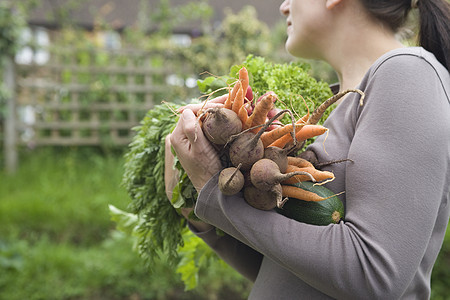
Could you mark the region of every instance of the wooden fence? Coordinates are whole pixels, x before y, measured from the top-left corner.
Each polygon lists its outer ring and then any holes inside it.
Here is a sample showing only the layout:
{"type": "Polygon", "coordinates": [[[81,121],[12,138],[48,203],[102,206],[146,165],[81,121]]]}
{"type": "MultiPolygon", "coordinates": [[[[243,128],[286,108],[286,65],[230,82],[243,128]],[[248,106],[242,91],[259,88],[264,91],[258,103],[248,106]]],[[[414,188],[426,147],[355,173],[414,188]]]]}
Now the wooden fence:
{"type": "Polygon", "coordinates": [[[148,53],[140,51],[115,51],[95,50],[58,49],[46,65],[23,65],[11,64],[5,75],[13,91],[6,115],[4,127],[5,164],[9,171],[15,170],[17,163],[17,147],[34,147],[46,145],[79,146],[87,145],[124,146],[130,142],[134,133],[132,128],[138,124],[148,110],[163,100],[173,101],[195,96],[195,92],[183,84],[185,79],[191,72],[178,66],[160,54],[148,53]]]}

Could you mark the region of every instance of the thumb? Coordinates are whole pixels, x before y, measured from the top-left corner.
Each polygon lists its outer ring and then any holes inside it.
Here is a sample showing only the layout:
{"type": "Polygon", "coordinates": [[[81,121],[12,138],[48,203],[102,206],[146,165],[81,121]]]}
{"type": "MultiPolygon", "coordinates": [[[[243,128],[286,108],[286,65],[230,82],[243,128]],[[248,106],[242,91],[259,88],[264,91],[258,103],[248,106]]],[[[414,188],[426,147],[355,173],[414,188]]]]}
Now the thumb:
{"type": "Polygon", "coordinates": [[[197,136],[200,126],[195,115],[191,109],[186,109],[182,112],[181,116],[181,120],[183,127],[183,131],[185,135],[188,139],[191,144],[192,144],[197,140],[197,136]]]}
{"type": "Polygon", "coordinates": [[[209,101],[208,103],[219,103],[223,104],[226,100],[228,98],[228,94],[224,94],[224,95],[217,97],[209,101]]]}

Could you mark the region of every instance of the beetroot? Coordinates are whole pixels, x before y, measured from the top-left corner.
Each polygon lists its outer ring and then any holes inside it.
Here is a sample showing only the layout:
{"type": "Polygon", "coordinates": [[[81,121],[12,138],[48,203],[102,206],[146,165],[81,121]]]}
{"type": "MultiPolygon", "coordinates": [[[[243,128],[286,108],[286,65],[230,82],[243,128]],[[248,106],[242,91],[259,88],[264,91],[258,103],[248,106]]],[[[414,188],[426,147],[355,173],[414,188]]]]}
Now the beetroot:
{"type": "Polygon", "coordinates": [[[254,163],[260,159],[264,157],[264,146],[262,141],[260,137],[265,131],[278,117],[284,113],[289,112],[291,115],[294,124],[294,120],[292,114],[288,109],[280,111],[261,127],[257,134],[252,133],[250,128],[230,138],[231,143],[229,151],[230,160],[233,165],[236,166],[242,163],[242,170],[249,170],[254,163]]]}
{"type": "Polygon", "coordinates": [[[251,169],[250,174],[251,181],[254,186],[258,189],[262,191],[268,191],[272,189],[276,185],[283,181],[292,177],[296,175],[306,175],[310,177],[311,181],[315,182],[315,179],[309,173],[301,171],[292,172],[285,174],[281,173],[279,168],[277,164],[272,160],[264,158],[254,163],[251,169]]]}
{"type": "Polygon", "coordinates": [[[244,198],[247,203],[253,207],[262,210],[269,210],[273,209],[278,206],[281,207],[283,203],[282,196],[282,191],[281,184],[277,184],[269,191],[263,191],[251,185],[244,188],[244,198]]]}
{"type": "Polygon", "coordinates": [[[277,164],[279,169],[281,173],[285,173],[287,169],[288,165],[288,160],[287,155],[289,151],[289,149],[282,149],[277,147],[271,146],[268,147],[264,149],[264,157],[273,161],[277,164]]]}
{"type": "Polygon", "coordinates": [[[205,135],[209,141],[217,145],[224,145],[229,141],[230,137],[242,131],[242,123],[237,114],[233,111],[229,109],[223,108],[211,108],[206,111],[206,116],[204,122],[203,120],[202,128],[205,135]]]}
{"type": "Polygon", "coordinates": [[[242,164],[241,170],[249,170],[253,164],[264,156],[264,148],[262,142],[258,136],[251,132],[243,132],[236,137],[232,142],[230,146],[229,153],[231,163],[235,166],[242,164]]]}
{"type": "Polygon", "coordinates": [[[238,193],[244,186],[245,181],[244,176],[239,170],[240,166],[237,168],[233,167],[229,167],[222,170],[219,175],[218,185],[221,192],[225,195],[233,195],[238,193]]]}

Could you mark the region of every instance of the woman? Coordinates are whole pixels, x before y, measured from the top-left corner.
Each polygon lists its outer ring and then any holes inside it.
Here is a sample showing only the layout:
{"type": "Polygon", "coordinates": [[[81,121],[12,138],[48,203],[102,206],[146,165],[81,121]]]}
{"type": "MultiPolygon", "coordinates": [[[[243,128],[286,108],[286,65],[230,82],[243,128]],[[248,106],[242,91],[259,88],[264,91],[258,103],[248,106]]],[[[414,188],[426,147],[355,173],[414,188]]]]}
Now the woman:
{"type": "MultiPolygon", "coordinates": [[[[358,87],[366,93],[364,105],[359,107],[359,94],[349,94],[335,109],[325,123],[329,130],[324,150],[322,137],[309,147],[321,162],[349,158],[354,161],[327,166],[326,170],[334,172],[336,179],[325,186],[337,193],[345,191],[341,198],[345,202],[346,218],[344,222],[327,226],[314,226],[294,221],[274,212],[257,210],[245,203],[241,194],[231,197],[222,195],[217,187],[218,172],[221,168],[217,155],[201,133],[195,130],[195,113],[199,106],[191,105],[186,107],[175,130],[167,139],[167,147],[172,144],[183,166],[199,193],[194,213],[205,222],[191,221],[190,228],[226,261],[254,283],[249,299],[428,299],[430,295],[430,279],[432,268],[442,244],[449,218],[450,178],[450,45],[449,4],[444,0],[285,0],[279,9],[287,19],[287,50],[294,56],[324,60],[334,67],[339,77],[341,90],[358,87]],[[420,47],[405,47],[397,41],[396,34],[409,12],[417,9],[420,17],[420,47]],[[227,235],[219,237],[213,227],[221,228],[227,235]]],[[[167,187],[169,191],[172,172],[167,170],[167,187]]],[[[212,105],[220,105],[224,97],[215,100],[212,105]]]]}

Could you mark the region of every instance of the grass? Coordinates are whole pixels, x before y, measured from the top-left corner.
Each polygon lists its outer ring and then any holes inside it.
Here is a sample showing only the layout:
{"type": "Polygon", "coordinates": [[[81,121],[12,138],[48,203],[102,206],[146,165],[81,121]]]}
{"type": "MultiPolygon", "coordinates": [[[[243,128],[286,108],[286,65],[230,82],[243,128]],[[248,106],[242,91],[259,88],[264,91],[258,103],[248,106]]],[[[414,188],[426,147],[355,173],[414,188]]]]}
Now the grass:
{"type": "Polygon", "coordinates": [[[68,242],[89,244],[105,238],[112,227],[108,214],[107,204],[112,203],[123,209],[126,205],[127,194],[119,187],[122,173],[122,164],[121,157],[103,157],[93,152],[70,150],[66,151],[44,151],[27,155],[21,163],[21,167],[15,175],[2,178],[0,185],[2,192],[2,200],[0,204],[1,235],[19,229],[21,236],[26,237],[45,232],[53,240],[60,242],[68,242]],[[93,228],[93,216],[96,220],[93,228]]]}
{"type": "Polygon", "coordinates": [[[121,186],[123,159],[122,154],[106,154],[94,149],[40,149],[22,154],[19,170],[13,175],[0,174],[0,300],[32,299],[190,299],[227,299],[226,294],[233,299],[244,299],[249,285],[228,268],[215,267],[206,274],[207,281],[201,282],[195,291],[186,292],[178,274],[167,266],[162,259],[160,264],[152,266],[153,273],[143,266],[142,261],[132,249],[132,239],[116,230],[109,216],[108,203],[126,211],[129,197],[121,186]]]}
{"type": "MultiPolygon", "coordinates": [[[[0,171],[0,300],[76,299],[91,300],[150,299],[154,300],[215,299],[245,299],[249,290],[249,283],[229,268],[217,263],[201,275],[198,287],[193,291],[186,292],[178,274],[161,260],[159,264],[152,266],[153,273],[143,266],[142,261],[132,249],[132,239],[116,230],[109,216],[108,203],[126,211],[129,201],[125,190],[120,186],[123,173],[123,156],[119,153],[103,153],[94,149],[41,149],[22,154],[19,169],[16,174],[10,176],[0,171]]],[[[433,272],[432,281],[432,300],[449,300],[450,272],[448,267],[450,260],[450,228],[443,247],[433,272]]]]}

